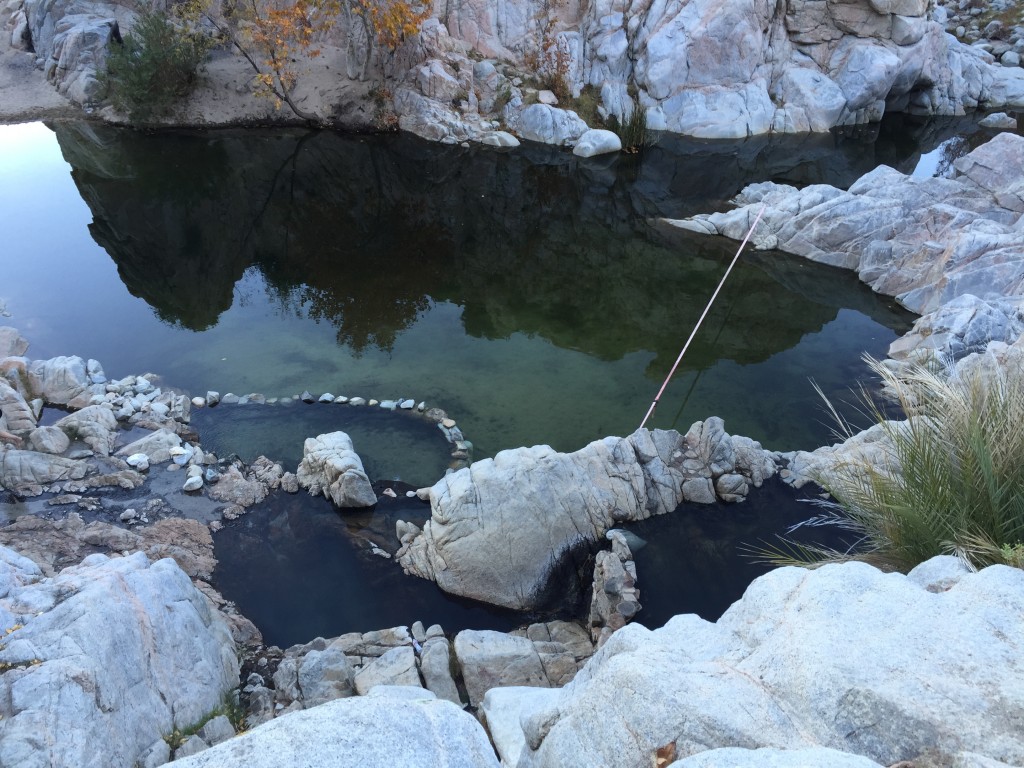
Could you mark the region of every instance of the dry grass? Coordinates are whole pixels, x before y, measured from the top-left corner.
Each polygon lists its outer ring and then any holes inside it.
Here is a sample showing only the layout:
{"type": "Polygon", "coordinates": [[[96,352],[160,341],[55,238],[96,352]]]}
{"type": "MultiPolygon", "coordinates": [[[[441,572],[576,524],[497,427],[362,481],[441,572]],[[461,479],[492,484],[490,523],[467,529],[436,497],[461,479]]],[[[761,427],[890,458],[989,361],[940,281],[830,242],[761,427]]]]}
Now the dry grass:
{"type": "Polygon", "coordinates": [[[954,554],[975,568],[1001,562],[1020,566],[1024,527],[1024,372],[1017,367],[975,366],[959,371],[951,364],[913,366],[896,374],[877,360],[867,360],[908,417],[905,421],[887,421],[878,400],[865,400],[886,435],[882,460],[854,459],[841,463],[816,479],[835,498],[826,511],[825,520],[856,534],[856,545],[848,551],[801,545],[789,541],[760,555],[778,564],[811,564],[859,559],[886,569],[906,571],[935,554],[954,554]]]}

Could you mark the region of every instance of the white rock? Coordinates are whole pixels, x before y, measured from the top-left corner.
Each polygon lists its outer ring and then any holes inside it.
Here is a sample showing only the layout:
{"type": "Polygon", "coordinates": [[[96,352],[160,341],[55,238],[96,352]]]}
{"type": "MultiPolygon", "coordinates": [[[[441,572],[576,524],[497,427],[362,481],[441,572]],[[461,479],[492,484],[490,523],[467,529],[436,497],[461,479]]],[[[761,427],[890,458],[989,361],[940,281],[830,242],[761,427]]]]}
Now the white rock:
{"type": "Polygon", "coordinates": [[[474,718],[450,702],[439,700],[410,700],[384,695],[336,700],[311,709],[287,714],[191,758],[178,762],[179,768],[280,768],[287,765],[314,765],[318,768],[362,768],[370,766],[402,766],[406,768],[498,768],[498,763],[484,730],[474,718]]]}
{"type": "Polygon", "coordinates": [[[481,135],[479,139],[480,143],[485,145],[504,148],[512,148],[520,146],[519,140],[511,134],[505,131],[490,131],[481,135]]]}
{"type": "Polygon", "coordinates": [[[307,439],[304,444],[304,455],[296,473],[299,485],[308,489],[311,495],[322,494],[340,507],[366,507],[374,505],[377,500],[359,457],[356,453],[351,440],[346,433],[338,431],[307,439]]]}
{"type": "Polygon", "coordinates": [[[195,475],[188,478],[182,487],[182,491],[191,492],[197,491],[202,488],[204,483],[202,475],[195,475]]]}
{"type": "Polygon", "coordinates": [[[128,465],[140,471],[144,471],[148,469],[150,465],[149,458],[145,453],[134,453],[127,457],[125,460],[128,465]]]}
{"type": "Polygon", "coordinates": [[[602,129],[591,129],[582,134],[573,150],[573,154],[580,157],[591,157],[597,155],[621,151],[622,145],[618,135],[610,131],[602,129]]]}
{"type": "Polygon", "coordinates": [[[543,104],[533,104],[522,111],[519,122],[519,133],[525,139],[542,143],[566,146],[573,144],[589,129],[586,123],[574,112],[560,109],[543,104]]]}

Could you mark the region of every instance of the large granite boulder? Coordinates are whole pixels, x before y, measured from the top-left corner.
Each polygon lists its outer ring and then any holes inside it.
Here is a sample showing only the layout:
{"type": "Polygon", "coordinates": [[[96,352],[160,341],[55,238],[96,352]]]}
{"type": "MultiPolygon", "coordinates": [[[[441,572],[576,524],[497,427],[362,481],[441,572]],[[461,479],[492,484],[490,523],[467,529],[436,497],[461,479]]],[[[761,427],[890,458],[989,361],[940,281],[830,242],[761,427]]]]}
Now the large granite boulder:
{"type": "Polygon", "coordinates": [[[429,691],[422,691],[417,698],[410,698],[407,689],[400,689],[393,694],[385,688],[382,695],[340,699],[310,709],[287,714],[197,755],[175,762],[182,768],[281,768],[285,766],[315,765],[319,768],[366,768],[370,766],[402,766],[406,768],[497,768],[498,762],[485,731],[473,717],[450,702],[436,699],[429,691]]]}
{"type": "Polygon", "coordinates": [[[763,205],[764,213],[751,242],[757,248],[784,250],[819,262],[856,270],[862,280],[878,292],[890,295],[914,312],[927,313],[965,293],[987,300],[1024,294],[1024,250],[1020,248],[1024,207],[1024,137],[1004,132],[955,162],[953,178],[916,179],[883,165],[867,174],[845,191],[823,185],[812,185],[799,190],[786,185],[759,183],[748,186],[735,200],[739,208],[721,213],[701,215],[672,223],[693,230],[742,240],[763,205]]]}
{"type": "MultiPolygon", "coordinates": [[[[691,615],[674,617],[664,628],[650,631],[634,623],[615,633],[568,686],[534,704],[520,702],[519,720],[524,743],[518,766],[606,765],[647,767],[660,751],[669,748],[679,759],[722,748],[802,750],[822,747],[861,756],[884,766],[926,755],[948,765],[959,753],[973,753],[1014,766],[1024,761],[1024,735],[1019,722],[1024,700],[1024,570],[995,565],[975,574],[949,568],[947,560],[923,565],[909,575],[884,574],[860,562],[812,569],[782,568],[756,580],[742,597],[714,625],[691,615]]],[[[773,764],[756,762],[714,764],[773,764]]]]}
{"type": "Polygon", "coordinates": [[[532,141],[563,146],[572,145],[589,130],[587,124],[574,112],[543,104],[533,104],[522,111],[518,124],[519,135],[523,138],[532,141]]]}
{"type": "Polygon", "coordinates": [[[0,487],[16,491],[21,491],[60,481],[79,480],[85,477],[90,471],[89,465],[85,462],[33,451],[21,450],[0,450],[0,487]]]}
{"type": "Polygon", "coordinates": [[[41,398],[47,403],[58,405],[68,405],[85,393],[91,384],[88,373],[86,361],[76,356],[63,356],[45,360],[32,361],[27,368],[28,383],[31,396],[41,398]]]}
{"type": "Polygon", "coordinates": [[[543,599],[543,589],[552,571],[577,547],[590,545],[619,523],[674,511],[682,501],[705,503],[741,499],[749,486],[758,486],[776,470],[772,457],[752,440],[727,435],[721,419],[715,417],[694,424],[685,436],[673,431],[640,429],[628,438],[609,437],[565,455],[545,446],[504,451],[443,478],[430,489],[431,517],[420,530],[406,523],[400,524],[403,545],[396,556],[406,572],[434,580],[448,592],[517,609],[535,608],[543,599]],[[725,493],[716,494],[716,482],[724,477],[728,480],[718,484],[725,493]]]}
{"type": "Polygon", "coordinates": [[[100,456],[108,456],[113,448],[118,434],[118,424],[112,408],[100,405],[90,405],[61,419],[54,425],[65,433],[69,439],[82,441],[92,449],[94,453],[100,456]]]}
{"type": "Polygon", "coordinates": [[[144,554],[112,558],[96,554],[50,578],[43,578],[36,565],[5,550],[0,550],[0,622],[7,633],[0,655],[0,764],[24,766],[80,766],[84,768],[133,768],[143,753],[173,731],[202,723],[238,682],[238,663],[228,629],[219,615],[172,559],[151,563],[144,554]]]}
{"type": "Polygon", "coordinates": [[[376,505],[377,499],[358,455],[349,436],[339,431],[307,439],[304,444],[304,455],[296,473],[299,484],[309,490],[310,495],[323,495],[339,507],[366,507],[376,505]]]}

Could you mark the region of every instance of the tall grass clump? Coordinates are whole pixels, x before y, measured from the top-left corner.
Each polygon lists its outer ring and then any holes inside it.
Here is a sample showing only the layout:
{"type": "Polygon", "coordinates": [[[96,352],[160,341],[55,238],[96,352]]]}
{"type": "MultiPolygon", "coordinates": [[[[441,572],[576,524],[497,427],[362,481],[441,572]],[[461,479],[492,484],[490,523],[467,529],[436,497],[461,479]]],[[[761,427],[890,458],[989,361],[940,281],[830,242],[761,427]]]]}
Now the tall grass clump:
{"type": "Polygon", "coordinates": [[[166,113],[174,103],[189,93],[196,81],[198,68],[205,59],[213,42],[184,19],[173,19],[163,12],[147,9],[140,12],[136,22],[120,43],[113,42],[108,56],[106,69],[101,79],[110,103],[133,122],[144,122],[166,113]]]}
{"type": "Polygon", "coordinates": [[[647,127],[647,121],[646,110],[637,104],[633,104],[629,114],[621,121],[614,116],[610,117],[608,121],[610,129],[617,134],[621,142],[623,151],[630,153],[638,153],[652,143],[647,127]]]}
{"type": "Polygon", "coordinates": [[[883,390],[894,397],[907,417],[905,421],[889,421],[878,398],[864,398],[885,439],[879,442],[884,455],[842,460],[814,479],[834,497],[824,519],[854,533],[855,542],[849,551],[785,542],[783,547],[760,553],[777,563],[811,564],[849,560],[863,560],[888,570],[905,571],[939,553],[959,556],[973,568],[999,563],[1021,566],[1024,546],[1024,371],[1016,365],[1000,366],[992,359],[958,369],[950,363],[913,365],[895,372],[878,361],[867,358],[870,367],[882,380],[883,390]]]}

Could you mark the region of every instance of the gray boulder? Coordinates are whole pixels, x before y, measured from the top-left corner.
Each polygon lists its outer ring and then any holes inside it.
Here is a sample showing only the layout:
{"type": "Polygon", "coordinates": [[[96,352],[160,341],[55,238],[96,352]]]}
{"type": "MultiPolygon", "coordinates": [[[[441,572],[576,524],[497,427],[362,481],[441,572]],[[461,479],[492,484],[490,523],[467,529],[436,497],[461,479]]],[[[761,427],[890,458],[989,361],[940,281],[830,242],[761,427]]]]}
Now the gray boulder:
{"type": "Polygon", "coordinates": [[[412,646],[401,646],[389,650],[360,669],[355,675],[355,689],[362,696],[375,686],[413,686],[422,687],[417,667],[416,655],[412,646]]]}
{"type": "Polygon", "coordinates": [[[287,714],[200,754],[177,762],[180,768],[280,768],[284,766],[315,765],[319,768],[364,768],[399,765],[405,768],[498,768],[498,763],[484,730],[473,717],[448,701],[390,696],[385,688],[384,694],[333,701],[311,709],[287,714]]]}
{"type": "Polygon", "coordinates": [[[91,556],[51,578],[40,578],[38,570],[4,556],[0,576],[0,614],[9,632],[0,656],[4,671],[0,678],[0,764],[24,766],[81,766],[85,768],[130,768],[162,736],[201,722],[237,683],[238,663],[227,626],[182,570],[170,559],[152,563],[140,553],[127,557],[91,556]]]}
{"type": "Polygon", "coordinates": [[[396,558],[408,573],[431,579],[448,592],[517,609],[535,608],[550,574],[574,547],[597,540],[618,523],[674,511],[682,501],[709,503],[716,500],[714,480],[723,474],[740,473],[755,487],[776,471],[773,460],[752,440],[729,437],[720,418],[695,423],[685,436],[673,431],[639,430],[628,438],[607,437],[570,454],[558,453],[546,445],[505,451],[442,478],[430,489],[431,517],[421,529],[406,528],[396,558]]]}
{"type": "Polygon", "coordinates": [[[89,389],[90,383],[87,371],[86,361],[77,356],[69,357],[62,356],[46,360],[32,361],[26,369],[29,390],[32,397],[39,397],[47,403],[58,405],[69,405],[89,389]]]}
{"type": "Polygon", "coordinates": [[[519,766],[603,765],[648,766],[657,750],[674,743],[678,759],[725,747],[795,749],[822,747],[861,756],[884,766],[930,754],[948,762],[959,752],[973,752],[1014,765],[1024,760],[1024,735],[1015,716],[1024,705],[1024,571],[997,565],[962,577],[943,592],[931,592],[906,576],[882,573],[860,562],[809,570],[784,567],[756,580],[715,625],[693,616],[678,616],[653,633],[633,623],[613,635],[556,699],[520,713],[526,745],[519,766]]]}
{"type": "Polygon", "coordinates": [[[37,422],[36,415],[32,408],[21,393],[12,387],[4,378],[0,377],[0,411],[3,415],[7,430],[17,433],[35,429],[37,422]]]}
{"type": "Polygon", "coordinates": [[[28,441],[29,447],[36,451],[56,455],[64,453],[70,447],[70,440],[63,430],[55,426],[37,428],[30,433],[28,441]]]}
{"type": "Polygon", "coordinates": [[[70,440],[81,440],[92,449],[97,455],[108,456],[113,447],[117,437],[118,429],[117,420],[111,408],[100,405],[90,405],[57,421],[55,426],[64,432],[70,440]]]}
{"type": "Polygon", "coordinates": [[[323,494],[339,507],[367,507],[376,504],[377,500],[359,457],[356,453],[351,440],[347,434],[339,431],[307,439],[304,444],[304,455],[296,473],[299,484],[308,490],[311,495],[323,494]]]}
{"type": "Polygon", "coordinates": [[[462,670],[471,706],[480,706],[487,691],[497,687],[518,686],[549,687],[541,660],[532,642],[527,637],[519,637],[495,631],[464,630],[457,635],[454,642],[455,653],[462,670]]]}
{"type": "Polygon", "coordinates": [[[161,429],[123,447],[116,452],[116,456],[128,457],[138,454],[144,454],[148,459],[148,463],[155,464],[170,461],[171,455],[170,450],[181,446],[181,438],[171,430],[161,429]]]}
{"type": "Polygon", "coordinates": [[[533,104],[522,111],[518,123],[519,134],[522,138],[532,141],[563,146],[570,146],[589,130],[585,122],[574,112],[543,104],[533,104]]]}
{"type": "Polygon", "coordinates": [[[13,450],[0,451],[0,487],[21,492],[34,486],[38,494],[38,486],[66,480],[80,480],[88,474],[89,468],[85,462],[33,451],[13,450]]]}

